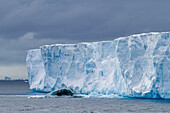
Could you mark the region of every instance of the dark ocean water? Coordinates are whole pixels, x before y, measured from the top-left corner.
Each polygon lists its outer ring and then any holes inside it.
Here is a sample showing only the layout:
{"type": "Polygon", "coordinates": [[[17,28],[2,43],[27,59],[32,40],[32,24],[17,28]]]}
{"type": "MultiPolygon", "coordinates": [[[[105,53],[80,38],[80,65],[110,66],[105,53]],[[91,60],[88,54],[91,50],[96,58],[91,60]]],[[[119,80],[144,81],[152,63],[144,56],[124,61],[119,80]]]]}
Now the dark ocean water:
{"type": "Polygon", "coordinates": [[[0,113],[50,113],[101,113],[151,113],[170,113],[170,100],[156,99],[142,99],[122,98],[40,98],[28,98],[29,96],[36,95],[46,95],[43,93],[32,92],[29,88],[29,84],[28,82],[23,80],[17,81],[2,81],[1,79],[0,84],[0,113]]]}
{"type": "Polygon", "coordinates": [[[34,92],[29,89],[29,84],[27,80],[0,80],[0,95],[33,95],[40,94],[40,95],[44,93],[42,93],[34,92]]]}

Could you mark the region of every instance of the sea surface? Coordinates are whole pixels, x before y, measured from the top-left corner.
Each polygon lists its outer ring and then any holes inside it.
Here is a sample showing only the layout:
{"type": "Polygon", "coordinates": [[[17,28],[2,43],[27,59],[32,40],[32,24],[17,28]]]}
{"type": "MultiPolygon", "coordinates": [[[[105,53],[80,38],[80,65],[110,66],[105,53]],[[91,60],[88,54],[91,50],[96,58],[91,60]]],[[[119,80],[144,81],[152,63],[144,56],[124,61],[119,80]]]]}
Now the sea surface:
{"type": "Polygon", "coordinates": [[[23,80],[7,81],[0,80],[0,113],[170,113],[170,100],[156,99],[143,99],[121,98],[73,98],[67,97],[53,98],[27,98],[33,95],[47,95],[44,93],[39,93],[29,90],[29,86],[28,82],[23,80]]]}

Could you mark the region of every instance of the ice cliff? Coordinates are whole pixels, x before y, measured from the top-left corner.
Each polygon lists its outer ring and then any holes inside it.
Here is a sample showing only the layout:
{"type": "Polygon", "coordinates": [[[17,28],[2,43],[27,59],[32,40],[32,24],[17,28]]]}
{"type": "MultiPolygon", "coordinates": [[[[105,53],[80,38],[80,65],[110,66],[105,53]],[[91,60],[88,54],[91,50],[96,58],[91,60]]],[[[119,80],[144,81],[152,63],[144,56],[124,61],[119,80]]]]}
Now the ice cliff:
{"type": "Polygon", "coordinates": [[[30,89],[37,91],[49,92],[54,90],[63,88],[72,87],[75,92],[82,94],[110,95],[116,94],[122,96],[132,97],[153,98],[159,98],[170,99],[170,32],[154,32],[150,33],[146,33],[123,37],[110,41],[93,42],[73,44],[62,44],[46,45],[42,46],[38,49],[28,50],[26,59],[30,89]]]}

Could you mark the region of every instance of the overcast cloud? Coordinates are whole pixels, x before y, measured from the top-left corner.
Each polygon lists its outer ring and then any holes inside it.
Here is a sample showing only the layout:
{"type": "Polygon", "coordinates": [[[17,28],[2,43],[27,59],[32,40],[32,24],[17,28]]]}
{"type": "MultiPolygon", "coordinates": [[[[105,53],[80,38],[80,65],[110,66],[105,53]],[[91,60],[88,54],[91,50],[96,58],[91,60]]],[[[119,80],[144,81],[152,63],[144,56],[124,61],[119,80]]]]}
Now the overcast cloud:
{"type": "MultiPolygon", "coordinates": [[[[30,49],[37,48],[42,45],[46,44],[63,43],[76,43],[84,41],[91,41],[112,40],[119,37],[126,36],[133,34],[145,32],[162,31],[170,31],[170,10],[169,8],[170,4],[170,0],[0,0],[0,77],[2,75],[9,74],[2,71],[5,67],[10,66],[14,67],[25,66],[26,50],[30,49]]],[[[21,71],[22,75],[27,72],[23,69],[21,71]]]]}

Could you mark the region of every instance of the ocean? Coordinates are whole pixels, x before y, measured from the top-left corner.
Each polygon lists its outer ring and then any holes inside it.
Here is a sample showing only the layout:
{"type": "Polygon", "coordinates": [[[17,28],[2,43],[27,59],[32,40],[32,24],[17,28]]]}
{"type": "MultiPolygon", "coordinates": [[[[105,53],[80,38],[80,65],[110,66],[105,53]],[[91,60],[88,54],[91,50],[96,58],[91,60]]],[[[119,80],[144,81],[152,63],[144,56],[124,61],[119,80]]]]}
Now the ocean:
{"type": "Polygon", "coordinates": [[[0,83],[0,113],[53,113],[133,113],[170,113],[170,100],[158,99],[148,99],[116,98],[72,98],[68,97],[54,98],[28,98],[29,96],[36,95],[45,95],[45,93],[40,93],[29,90],[29,84],[28,82],[23,80],[19,80],[7,81],[1,80],[0,83]]]}

